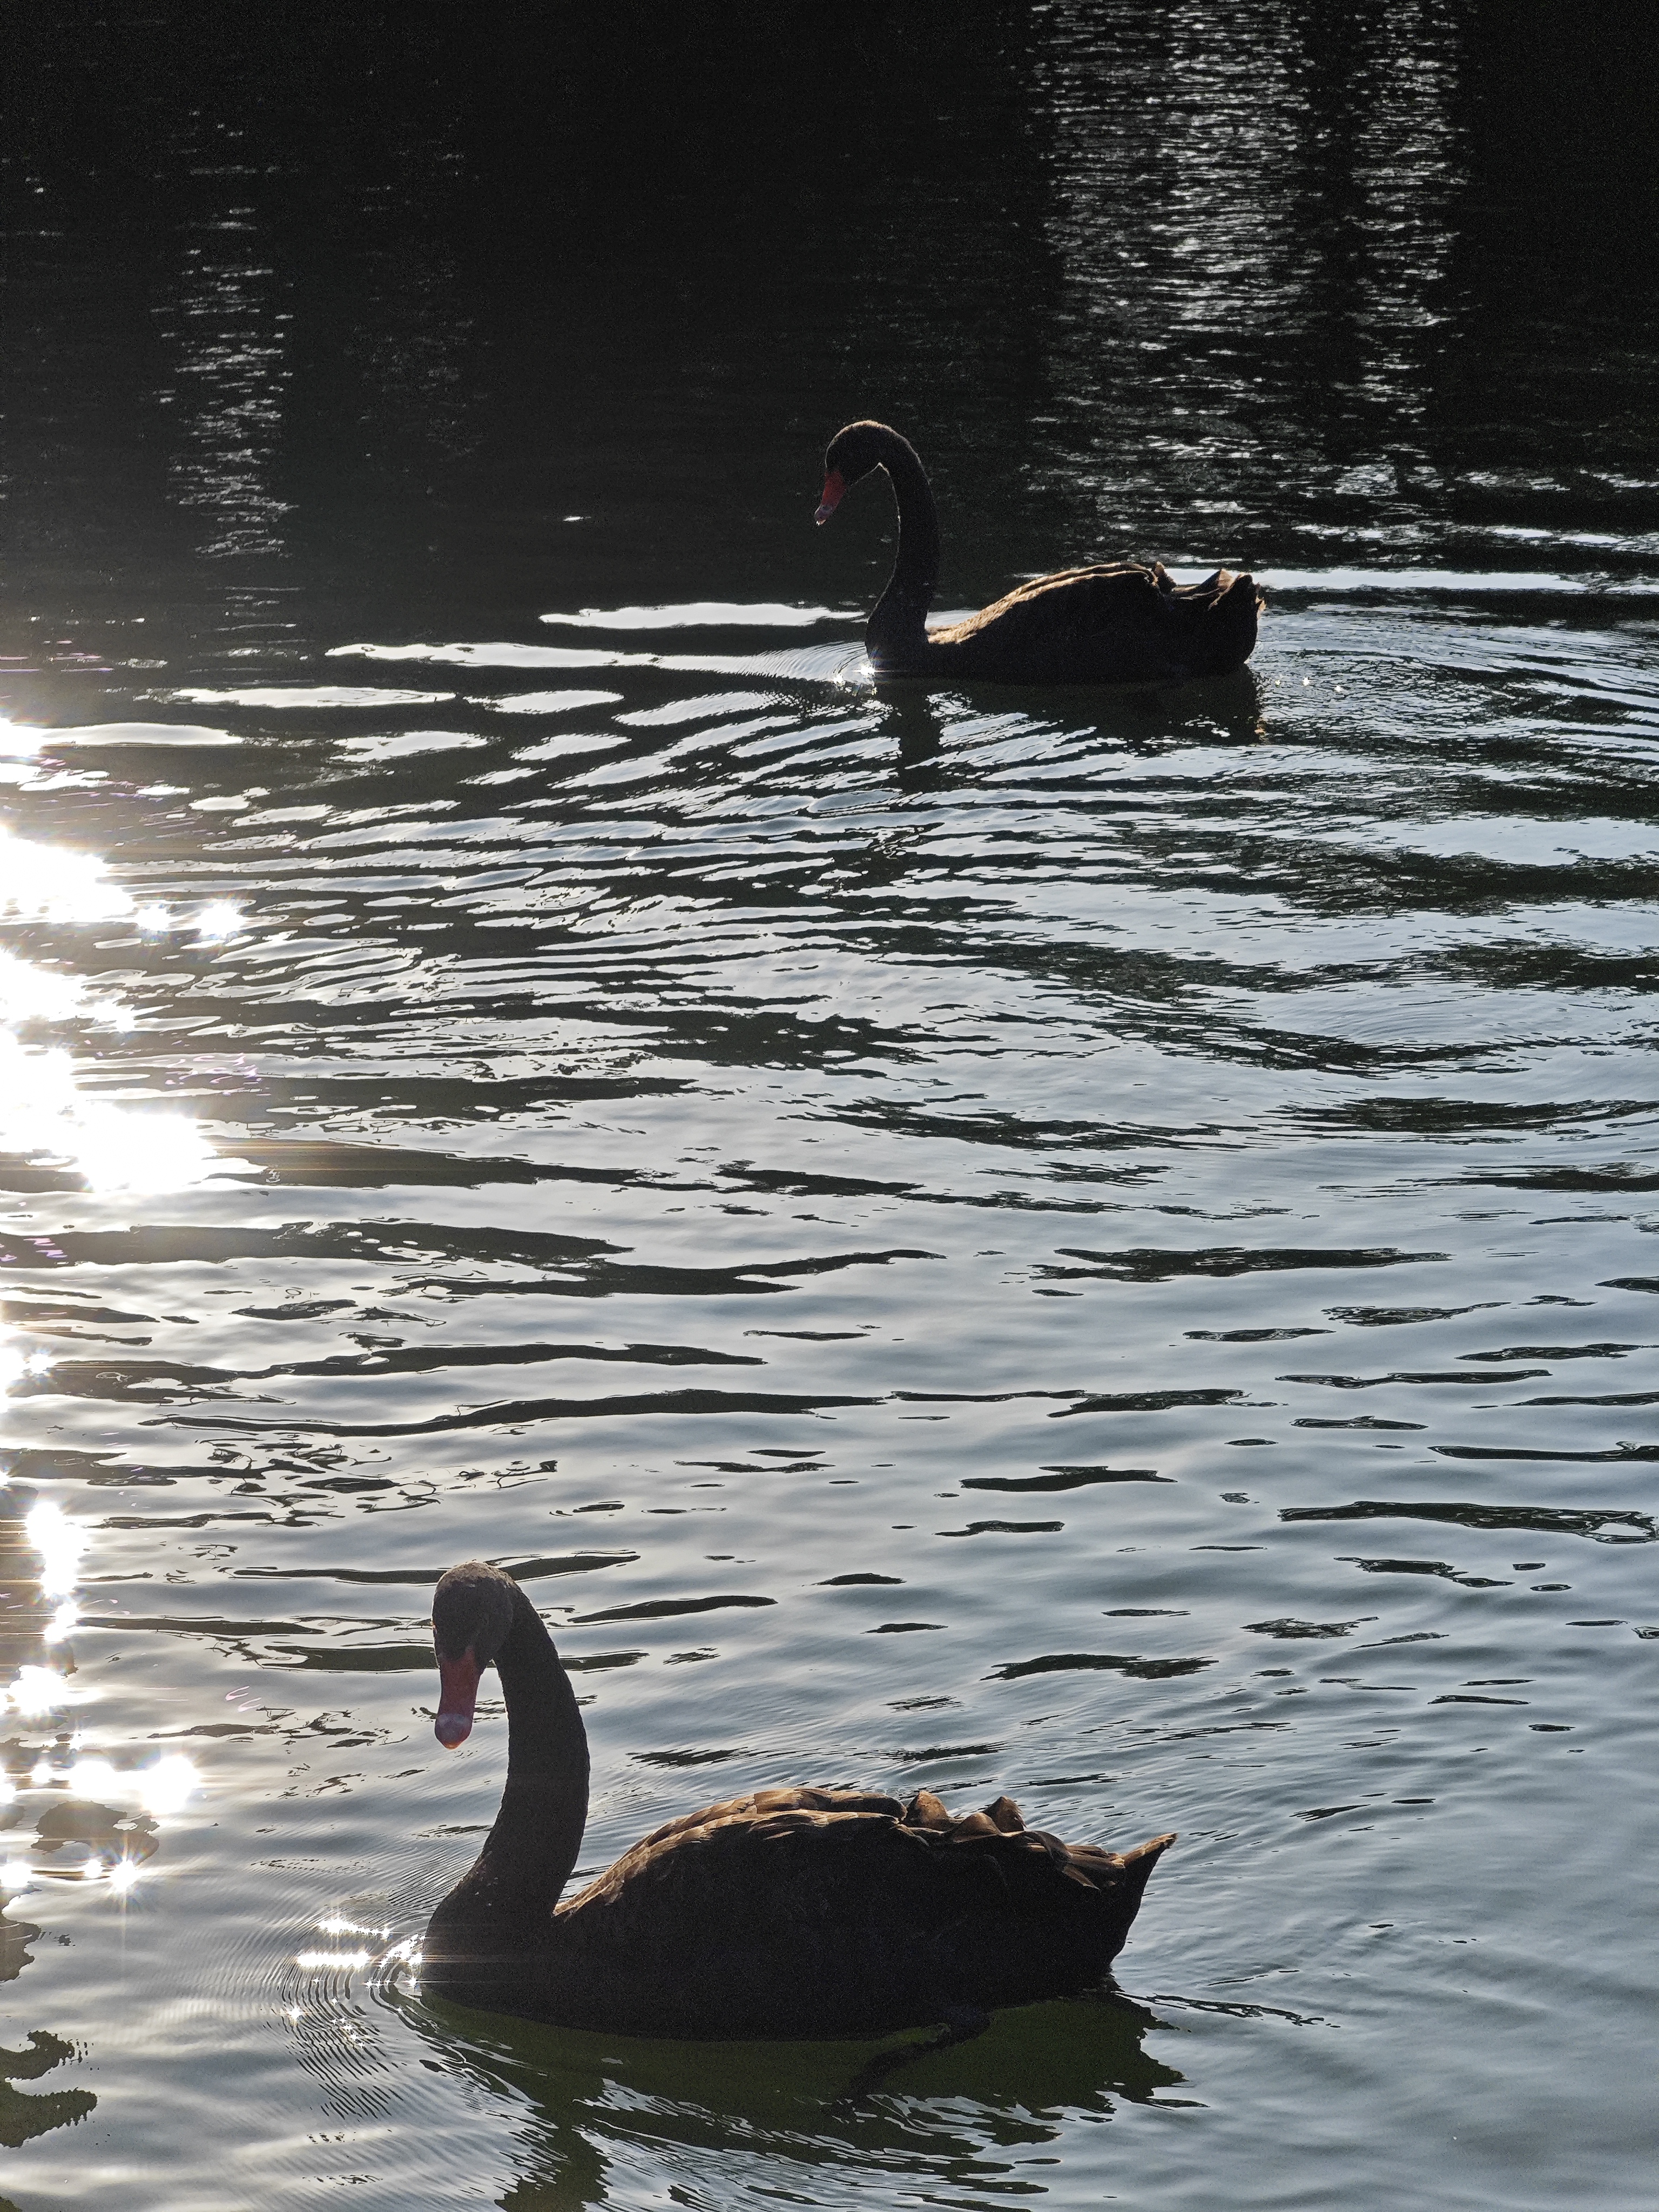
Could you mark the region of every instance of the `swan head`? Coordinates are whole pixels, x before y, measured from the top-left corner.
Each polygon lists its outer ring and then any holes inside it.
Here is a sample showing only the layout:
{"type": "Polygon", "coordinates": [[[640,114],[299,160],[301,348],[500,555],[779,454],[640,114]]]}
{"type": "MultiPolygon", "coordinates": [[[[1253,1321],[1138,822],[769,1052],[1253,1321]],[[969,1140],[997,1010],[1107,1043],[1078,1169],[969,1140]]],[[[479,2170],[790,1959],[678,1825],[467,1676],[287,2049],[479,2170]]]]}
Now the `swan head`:
{"type": "Polygon", "coordinates": [[[815,522],[823,526],[835,512],[846,491],[884,462],[897,449],[911,452],[906,441],[890,428],[874,421],[862,421],[846,425],[830,442],[824,457],[826,477],[821,502],[815,514],[815,522]]]}
{"type": "Polygon", "coordinates": [[[434,1642],[441,1680],[440,1709],[434,1726],[438,1741],[448,1748],[458,1747],[469,1735],[473,1723],[478,1684],[483,1670],[498,1658],[514,1626],[516,1585],[509,1576],[483,1561],[471,1561],[450,1569],[439,1581],[433,1601],[434,1642]]]}

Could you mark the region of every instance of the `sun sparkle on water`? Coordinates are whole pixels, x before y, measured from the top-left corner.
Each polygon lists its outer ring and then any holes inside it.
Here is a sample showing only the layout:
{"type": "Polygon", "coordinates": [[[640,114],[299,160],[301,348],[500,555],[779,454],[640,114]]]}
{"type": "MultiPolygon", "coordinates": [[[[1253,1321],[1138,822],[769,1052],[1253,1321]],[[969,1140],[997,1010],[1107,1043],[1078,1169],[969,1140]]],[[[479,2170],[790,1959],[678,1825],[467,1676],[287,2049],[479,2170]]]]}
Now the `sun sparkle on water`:
{"type": "Polygon", "coordinates": [[[55,1500],[43,1499],[32,1507],[23,1523],[27,1540],[41,1557],[40,1589],[45,1597],[69,1598],[76,1585],[81,1559],[88,1540],[85,1525],[70,1519],[55,1500]]]}
{"type": "Polygon", "coordinates": [[[64,1677],[55,1670],[31,1663],[20,1667],[15,1679],[0,1698],[22,1717],[40,1717],[71,1700],[64,1677]]]}
{"type": "Polygon", "coordinates": [[[108,1759],[96,1756],[77,1759],[68,1772],[66,1778],[70,1791],[77,1796],[104,1798],[121,1794],[125,1779],[108,1759]]]}
{"type": "Polygon", "coordinates": [[[19,838],[0,827],[0,911],[80,925],[130,916],[135,905],[130,895],[106,878],[105,862],[95,855],[19,838]]]}
{"type": "Polygon", "coordinates": [[[25,1352],[14,1345],[0,1343],[0,1396],[3,1395],[21,1382],[37,1377],[47,1372],[53,1364],[52,1355],[43,1352],[25,1352]]]}
{"type": "Polygon", "coordinates": [[[139,1778],[139,1797],[145,1809],[155,1817],[161,1818],[181,1809],[199,1786],[200,1776],[192,1761],[179,1753],[163,1756],[154,1766],[142,1771],[139,1778]]]}
{"type": "Polygon", "coordinates": [[[43,1156],[64,1161],[95,1191],[125,1191],[149,1194],[191,1188],[202,1182],[220,1165],[218,1157],[196,1123],[175,1110],[152,1110],[84,1094],[77,1081],[75,1063],[67,1051],[29,1049],[14,1036],[0,1031],[0,1150],[25,1158],[43,1156]]]}
{"type": "Polygon", "coordinates": [[[243,926],[242,915],[238,908],[228,902],[216,902],[203,908],[197,919],[196,927],[198,937],[204,940],[223,940],[239,933],[243,926]]]}

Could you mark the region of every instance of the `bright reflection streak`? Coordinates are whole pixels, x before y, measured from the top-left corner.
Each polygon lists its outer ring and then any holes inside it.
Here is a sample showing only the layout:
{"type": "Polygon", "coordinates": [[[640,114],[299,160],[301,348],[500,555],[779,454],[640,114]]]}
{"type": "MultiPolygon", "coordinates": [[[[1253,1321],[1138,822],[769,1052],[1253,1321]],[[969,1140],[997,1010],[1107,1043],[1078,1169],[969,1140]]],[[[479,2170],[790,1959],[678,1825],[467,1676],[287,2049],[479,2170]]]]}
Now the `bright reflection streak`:
{"type": "MultiPolygon", "coordinates": [[[[96,855],[19,839],[0,826],[0,913],[82,925],[126,918],[146,933],[161,933],[174,926],[167,908],[155,902],[140,906],[126,890],[107,879],[105,862],[96,855]]],[[[204,909],[197,926],[204,936],[223,936],[240,927],[240,916],[226,902],[215,902],[204,909]]],[[[0,719],[0,753],[5,750],[5,734],[9,726],[0,719]]]]}
{"type": "Polygon", "coordinates": [[[21,760],[33,758],[39,751],[41,741],[46,733],[42,728],[15,725],[5,717],[0,715],[0,757],[21,760]]]}
{"type": "Polygon", "coordinates": [[[141,1877],[141,1869],[137,1862],[124,1858],[115,1862],[108,1869],[107,1879],[109,1887],[119,1895],[128,1894],[141,1877]]]}
{"type": "Polygon", "coordinates": [[[204,940],[223,940],[239,933],[243,927],[242,917],[239,909],[227,902],[218,902],[210,904],[203,909],[197,921],[198,935],[204,940]]]}
{"type": "Polygon", "coordinates": [[[9,1805],[15,1797],[15,1788],[9,1776],[0,1775],[0,1806],[9,1805]]]}
{"type": "Polygon", "coordinates": [[[24,1353],[13,1346],[0,1344],[0,1395],[3,1395],[21,1381],[36,1377],[48,1370],[53,1363],[52,1355],[41,1352],[24,1353]]]}
{"type": "Polygon", "coordinates": [[[113,1000],[90,1000],[80,980],[35,966],[3,950],[0,950],[0,1017],[9,1022],[60,1021],[74,1018],[96,1020],[120,1028],[130,1026],[131,1016],[113,1000]]]}
{"type": "Polygon", "coordinates": [[[368,1963],[372,1954],[367,1948],[341,1953],[318,1950],[307,1950],[296,1954],[295,1963],[302,1968],[311,1971],[348,1970],[359,1969],[368,1963]]]}
{"type": "MultiPolygon", "coordinates": [[[[131,1027],[135,1017],[119,1001],[94,998],[82,981],[0,951],[0,1151],[64,1159],[95,1189],[155,1192],[187,1188],[204,1181],[216,1164],[216,1155],[193,1122],[175,1112],[151,1112],[82,1094],[67,1052],[28,1049],[12,1031],[23,1024],[90,1020],[122,1030],[131,1027]]],[[[82,926],[123,919],[148,936],[164,933],[174,926],[165,908],[154,902],[141,907],[107,876],[98,856],[19,839],[0,827],[0,914],[82,926]]],[[[204,944],[222,944],[243,929],[242,916],[228,901],[216,901],[203,908],[194,925],[204,944]]],[[[0,1354],[0,1391],[18,1379],[0,1354]]]]}
{"type": "Polygon", "coordinates": [[[102,1798],[125,1794],[125,1779],[107,1759],[96,1757],[78,1759],[69,1770],[66,1779],[71,1791],[79,1796],[102,1798]]]}
{"type": "Polygon", "coordinates": [[[190,1758],[177,1753],[164,1756],[149,1767],[120,1771],[107,1759],[96,1755],[77,1758],[63,1778],[74,1795],[104,1801],[135,1800],[154,1818],[161,1819],[180,1810],[201,1785],[200,1773],[190,1758]]]}
{"type": "Polygon", "coordinates": [[[107,1102],[79,1099],[73,1136],[76,1164],[94,1189],[148,1192],[178,1189],[199,1182],[217,1164],[216,1156],[196,1124],[173,1114],[134,1112],[107,1102]]]}
{"type": "Polygon", "coordinates": [[[192,1762],[182,1753],[168,1754],[139,1776],[139,1796],[147,1811],[159,1818],[179,1810],[199,1786],[199,1775],[192,1762]]]}
{"type": "Polygon", "coordinates": [[[21,1666],[16,1677],[3,1696],[21,1716],[30,1717],[44,1716],[70,1699],[64,1677],[54,1670],[35,1665],[21,1666]]]}
{"type": "Polygon", "coordinates": [[[72,1060],[64,1051],[27,1052],[15,1038],[0,1032],[0,1149],[23,1155],[46,1154],[66,1159],[94,1189],[156,1192],[188,1188],[203,1181],[218,1164],[216,1153],[195,1123],[173,1112],[137,1110],[114,1102],[85,1097],[77,1090],[72,1060]]]}
{"type": "Polygon", "coordinates": [[[28,1888],[32,1877],[32,1869],[27,1861],[15,1857],[0,1863],[0,1888],[10,1893],[15,1893],[28,1888]]]}
{"type": "Polygon", "coordinates": [[[40,1584],[43,1595],[63,1598],[73,1592],[77,1578],[80,1560],[88,1539],[85,1525],[70,1519],[54,1500],[42,1499],[30,1510],[24,1524],[27,1540],[42,1558],[40,1584]]]}
{"type": "Polygon", "coordinates": [[[131,915],[135,903],[128,893],[106,880],[105,863],[96,856],[60,847],[40,845],[15,837],[0,827],[0,912],[9,911],[27,916],[82,924],[131,915]]]}
{"type": "Polygon", "coordinates": [[[60,1641],[73,1632],[80,1620],[78,1604],[70,1598],[60,1604],[45,1631],[43,1640],[49,1644],[60,1641]]]}

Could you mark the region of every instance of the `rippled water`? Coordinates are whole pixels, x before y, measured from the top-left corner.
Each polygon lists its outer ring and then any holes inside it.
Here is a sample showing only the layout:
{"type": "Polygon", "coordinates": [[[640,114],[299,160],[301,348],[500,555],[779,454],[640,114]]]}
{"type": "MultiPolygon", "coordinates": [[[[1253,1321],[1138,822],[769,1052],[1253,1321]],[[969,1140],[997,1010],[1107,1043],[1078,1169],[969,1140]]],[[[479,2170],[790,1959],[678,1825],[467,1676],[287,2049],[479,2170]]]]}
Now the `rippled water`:
{"type": "MultiPolygon", "coordinates": [[[[1486,52],[1475,10],[1370,17],[1349,52],[1272,20],[1224,56],[1182,7],[1102,63],[1083,13],[1001,10],[981,48],[909,52],[799,222],[824,292],[783,268],[765,329],[732,256],[769,220],[693,98],[678,125],[689,198],[644,235],[625,177],[600,222],[605,51],[551,170],[586,211],[536,303],[510,307],[478,208],[514,167],[482,125],[416,144],[380,114],[319,276],[304,251],[330,129],[283,151],[279,124],[173,118],[145,243],[50,159],[14,163],[14,301],[8,593],[0,617],[0,1304],[7,1721],[0,2138],[23,2207],[664,2203],[1640,2206],[1650,2197],[1647,1964],[1659,1522],[1659,1093],[1649,999],[1659,975],[1659,620],[1652,359],[1600,269],[1498,160],[1550,86],[1486,52]],[[447,1564],[483,1553],[528,1582],[586,1699],[595,1789],[583,1869],[707,1799],[786,1780],[924,1786],[1105,1843],[1178,1828],[1119,1967],[1123,1994],[1003,2014],[980,2039],[872,2074],[866,2048],[630,2045],[437,2008],[419,1992],[418,1934],[494,1814],[505,1748],[498,1704],[460,1755],[433,1741],[428,1592],[447,1564]],[[811,532],[823,437],[866,408],[902,416],[936,465],[959,603],[1079,553],[1250,561],[1270,594],[1260,651],[1241,678],[1156,694],[872,689],[859,643],[887,520],[871,488],[811,532]],[[975,218],[924,282],[898,184],[975,218]],[[137,368],[65,349],[138,301],[151,334],[137,368]],[[1528,364],[1495,409],[1476,361],[1528,364]],[[1118,390],[1111,350],[1133,343],[1151,365],[1118,390]]],[[[801,156],[775,122],[756,173],[794,190],[801,156]]]]}

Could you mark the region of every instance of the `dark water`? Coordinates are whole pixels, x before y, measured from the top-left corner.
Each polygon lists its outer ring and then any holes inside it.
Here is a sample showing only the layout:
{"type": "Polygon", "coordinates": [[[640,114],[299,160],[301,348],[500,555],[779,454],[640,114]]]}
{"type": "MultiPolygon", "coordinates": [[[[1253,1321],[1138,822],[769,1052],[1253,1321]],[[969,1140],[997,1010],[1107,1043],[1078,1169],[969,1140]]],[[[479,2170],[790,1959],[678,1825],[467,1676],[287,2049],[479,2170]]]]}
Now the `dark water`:
{"type": "Polygon", "coordinates": [[[1155,12],[1061,6],[584,27],[562,11],[454,14],[37,10],[9,30],[0,575],[0,1212],[7,1770],[0,2188],[24,2209],[604,2204],[1649,2205],[1658,1326],[1659,363],[1653,341],[1652,33],[1609,11],[1273,7],[1228,22],[1185,1],[1155,12]],[[589,1699],[595,1795],[584,1867],[708,1798],[787,1779],[926,1786],[1104,1842],[1179,1828],[1120,1966],[1122,1996],[1030,2009],[861,2088],[863,2049],[636,2046],[440,2010],[422,2000],[415,1942],[493,1812],[505,1743],[497,1708],[459,1757],[432,1741],[428,1595],[444,1565],[480,1553],[526,1577],[589,1699]],[[813,532],[823,442],[866,412],[916,438],[945,511],[946,607],[1083,556],[1250,564],[1270,593],[1260,651],[1238,680],[1163,693],[872,691],[859,647],[890,521],[872,487],[813,532]]]}

